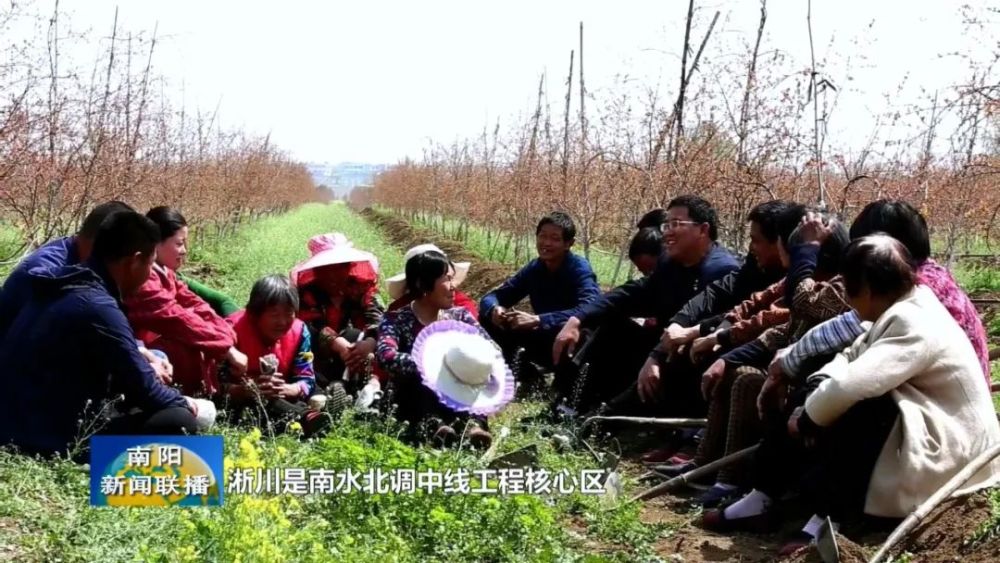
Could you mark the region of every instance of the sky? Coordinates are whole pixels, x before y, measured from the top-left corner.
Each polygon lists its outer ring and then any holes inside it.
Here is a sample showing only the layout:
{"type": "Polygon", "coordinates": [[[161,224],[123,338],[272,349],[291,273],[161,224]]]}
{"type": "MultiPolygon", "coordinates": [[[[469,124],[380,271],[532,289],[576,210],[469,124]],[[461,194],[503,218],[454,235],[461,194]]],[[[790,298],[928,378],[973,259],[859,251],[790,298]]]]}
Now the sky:
{"type": "MultiPolygon", "coordinates": [[[[532,111],[540,75],[546,71],[554,110],[560,114],[570,49],[578,49],[578,23],[585,26],[584,67],[588,90],[599,96],[614,92],[616,75],[626,73],[639,85],[675,91],[687,3],[682,0],[510,0],[502,3],[467,0],[383,1],[61,0],[73,27],[108,35],[117,5],[120,29],[151,32],[156,25],[159,40],[153,67],[168,79],[168,94],[188,106],[211,110],[218,106],[223,125],[268,135],[294,157],[303,161],[393,163],[406,156],[419,157],[430,140],[445,142],[480,134],[486,123],[506,122],[532,111]]],[[[985,56],[996,49],[996,40],[964,35],[957,2],[942,0],[813,0],[813,30],[818,60],[829,60],[823,70],[842,90],[831,118],[831,138],[850,146],[862,143],[872,130],[873,116],[887,108],[886,95],[905,82],[907,95],[893,95],[890,102],[917,101],[922,89],[932,92],[963,80],[966,67],[941,53],[967,49],[985,56]]],[[[752,38],[758,23],[759,3],[752,0],[698,0],[694,35],[699,41],[716,9],[722,14],[705,55],[707,59],[729,56],[752,38]]],[[[785,51],[797,69],[809,67],[806,0],[770,0],[764,48],[785,51]]],[[[970,3],[1000,6],[1000,0],[983,0],[970,3]]]]}

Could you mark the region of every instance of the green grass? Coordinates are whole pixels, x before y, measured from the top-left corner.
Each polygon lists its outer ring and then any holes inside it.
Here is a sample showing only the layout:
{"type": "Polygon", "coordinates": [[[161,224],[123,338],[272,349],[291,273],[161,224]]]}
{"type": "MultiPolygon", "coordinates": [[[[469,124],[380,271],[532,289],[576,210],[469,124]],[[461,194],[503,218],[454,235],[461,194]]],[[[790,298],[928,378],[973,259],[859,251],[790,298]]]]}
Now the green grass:
{"type": "Polygon", "coordinates": [[[378,232],[344,205],[335,204],[308,204],[280,216],[265,218],[241,229],[235,235],[191,249],[192,267],[195,271],[200,263],[211,267],[212,273],[209,281],[217,288],[231,295],[239,303],[244,303],[255,280],[272,273],[288,274],[293,265],[309,256],[306,243],[311,236],[329,232],[343,232],[357,248],[371,252],[378,257],[382,279],[402,271],[402,252],[383,239],[378,232]]]}
{"type": "MultiPolygon", "coordinates": [[[[227,495],[225,506],[215,509],[89,508],[87,469],[66,461],[39,461],[0,451],[0,557],[26,561],[137,561],[160,562],[201,561],[372,561],[630,561],[651,559],[653,542],[673,529],[640,523],[636,504],[604,509],[595,496],[581,494],[533,496],[448,495],[444,494],[289,496],[266,497],[227,495]],[[585,555],[595,541],[607,555],[585,555]],[[582,529],[589,544],[569,531],[582,529]]],[[[475,469],[484,465],[468,448],[442,451],[408,445],[396,439],[401,429],[391,420],[359,420],[349,411],[327,436],[305,443],[293,436],[261,437],[259,431],[223,426],[217,430],[225,437],[226,467],[290,467],[339,469],[475,469]]],[[[206,280],[244,301],[254,279],[271,272],[286,272],[307,254],[306,239],[319,232],[342,231],[362,249],[374,251],[381,258],[383,275],[400,270],[400,250],[387,244],[375,229],[341,205],[311,205],[248,225],[230,237],[193,249],[192,269],[200,263],[213,266],[206,280]]],[[[600,467],[586,450],[556,451],[547,434],[561,429],[520,422],[541,407],[535,403],[517,403],[490,422],[495,432],[505,425],[512,431],[499,453],[534,444],[539,450],[540,466],[552,472],[600,467]]]]}
{"type": "Polygon", "coordinates": [[[990,292],[1000,292],[1000,270],[993,268],[970,266],[965,266],[960,263],[954,270],[954,274],[956,279],[966,292],[972,294],[990,292]]]}
{"type": "Polygon", "coordinates": [[[967,545],[975,546],[996,537],[1000,534],[1000,488],[994,488],[988,492],[989,501],[991,506],[991,516],[987,522],[980,524],[967,541],[967,545]]]}

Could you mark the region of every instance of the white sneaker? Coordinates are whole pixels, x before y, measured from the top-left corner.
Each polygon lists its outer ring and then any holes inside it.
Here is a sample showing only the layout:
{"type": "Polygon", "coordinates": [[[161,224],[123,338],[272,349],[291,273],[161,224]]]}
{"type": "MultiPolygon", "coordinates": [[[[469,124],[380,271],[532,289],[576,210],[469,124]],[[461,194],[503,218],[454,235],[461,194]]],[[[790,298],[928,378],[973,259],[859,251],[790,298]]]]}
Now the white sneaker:
{"type": "Polygon", "coordinates": [[[367,410],[377,399],[381,397],[381,386],[379,380],[376,378],[372,378],[359,392],[355,404],[355,409],[362,411],[367,410]]]}
{"type": "Polygon", "coordinates": [[[327,403],[327,396],[322,394],[316,394],[309,397],[308,402],[309,407],[313,410],[319,411],[323,410],[327,403]]]}

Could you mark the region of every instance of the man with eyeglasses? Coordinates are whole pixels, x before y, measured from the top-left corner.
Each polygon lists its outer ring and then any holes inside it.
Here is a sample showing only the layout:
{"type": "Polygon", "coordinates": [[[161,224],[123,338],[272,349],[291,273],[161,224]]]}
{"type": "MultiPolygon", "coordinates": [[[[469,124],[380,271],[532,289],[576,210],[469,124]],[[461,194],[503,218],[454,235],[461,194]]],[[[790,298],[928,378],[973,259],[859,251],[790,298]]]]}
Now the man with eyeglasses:
{"type": "MultiPolygon", "coordinates": [[[[660,341],[649,355],[632,387],[609,401],[603,410],[605,414],[640,414],[678,416],[677,401],[672,399],[675,387],[689,381],[691,385],[718,354],[714,351],[695,362],[689,350],[697,338],[717,333],[721,345],[723,334],[729,334],[724,317],[727,311],[783,278],[786,273],[779,256],[778,245],[783,232],[787,236],[796,227],[807,210],[803,205],[781,200],[771,200],[755,206],[747,216],[750,233],[749,249],[741,268],[710,284],[683,306],[671,319],[660,341]]],[[[683,461],[677,452],[684,442],[678,434],[664,444],[643,456],[645,462],[683,461]]]]}
{"type": "MultiPolygon", "coordinates": [[[[572,357],[580,338],[581,327],[601,327],[601,332],[591,345],[587,360],[590,365],[590,377],[598,380],[599,398],[606,400],[625,389],[633,381],[632,376],[623,377],[619,374],[636,374],[658,340],[655,332],[637,330],[638,326],[630,318],[655,318],[658,326],[665,326],[689,300],[713,282],[738,269],[740,265],[736,257],[716,242],[718,231],[716,211],[708,201],[694,195],[686,195],[672,199],[661,218],[665,251],[650,276],[623,284],[595,301],[577,308],[557,336],[553,349],[553,363],[558,364],[566,356],[572,357]]],[[[689,394],[697,412],[699,403],[704,411],[704,402],[700,396],[699,379],[692,378],[691,389],[683,389],[673,394],[682,402],[690,403],[685,397],[689,394]]],[[[580,404],[580,408],[594,405],[580,404]]]]}

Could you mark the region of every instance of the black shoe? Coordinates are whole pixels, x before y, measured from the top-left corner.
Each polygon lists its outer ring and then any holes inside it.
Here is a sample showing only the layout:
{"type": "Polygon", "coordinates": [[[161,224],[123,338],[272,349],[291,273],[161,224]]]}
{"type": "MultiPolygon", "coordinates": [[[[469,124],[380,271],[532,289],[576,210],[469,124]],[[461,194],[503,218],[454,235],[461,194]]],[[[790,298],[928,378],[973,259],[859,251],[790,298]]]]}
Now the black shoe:
{"type": "Polygon", "coordinates": [[[525,348],[519,348],[515,353],[511,364],[513,373],[517,387],[516,393],[519,398],[525,398],[535,394],[544,388],[544,380],[541,369],[533,362],[528,357],[525,348]]]}
{"type": "Polygon", "coordinates": [[[309,411],[303,416],[301,421],[302,429],[302,437],[304,440],[318,435],[328,430],[332,423],[332,419],[328,413],[319,411],[309,411]]]}

